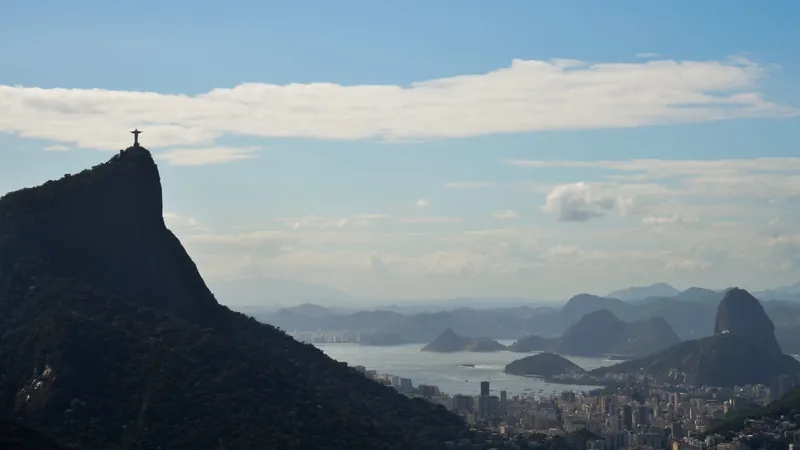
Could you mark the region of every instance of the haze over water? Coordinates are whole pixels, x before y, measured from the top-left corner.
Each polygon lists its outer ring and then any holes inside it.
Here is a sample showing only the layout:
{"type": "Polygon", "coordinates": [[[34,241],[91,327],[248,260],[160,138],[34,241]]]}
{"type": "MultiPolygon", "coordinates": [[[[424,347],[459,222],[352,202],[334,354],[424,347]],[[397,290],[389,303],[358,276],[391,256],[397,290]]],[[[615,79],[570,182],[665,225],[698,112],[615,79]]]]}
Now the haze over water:
{"type": "MultiPolygon", "coordinates": [[[[504,365],[530,354],[509,352],[475,353],[470,352],[448,353],[421,352],[422,344],[412,344],[397,346],[361,346],[357,344],[334,344],[314,344],[334,360],[347,363],[352,366],[361,365],[367,369],[411,379],[414,385],[426,384],[438,386],[443,393],[453,395],[457,394],[474,395],[480,394],[480,381],[490,381],[492,392],[498,396],[500,390],[507,390],[509,395],[536,394],[539,390],[543,390],[542,394],[570,390],[586,391],[598,388],[594,386],[565,385],[548,383],[536,378],[515,376],[503,373],[504,365]],[[476,367],[460,367],[461,364],[474,364],[476,367]]],[[[593,358],[566,356],[570,360],[581,367],[588,370],[613,364],[620,361],[612,361],[601,358],[593,358]]],[[[514,341],[498,341],[509,346],[514,341]]]]}

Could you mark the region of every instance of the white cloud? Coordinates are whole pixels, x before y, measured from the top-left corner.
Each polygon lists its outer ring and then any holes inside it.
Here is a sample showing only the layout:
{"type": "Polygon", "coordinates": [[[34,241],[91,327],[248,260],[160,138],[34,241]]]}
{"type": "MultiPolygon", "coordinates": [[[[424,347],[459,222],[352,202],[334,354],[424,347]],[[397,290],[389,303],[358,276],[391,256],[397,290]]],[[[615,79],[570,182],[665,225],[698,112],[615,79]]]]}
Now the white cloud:
{"type": "Polygon", "coordinates": [[[685,217],[677,214],[670,216],[650,216],[642,218],[642,224],[647,225],[658,225],[679,224],[683,224],[696,223],[699,219],[695,217],[685,217]]]}
{"type": "Polygon", "coordinates": [[[495,183],[489,182],[463,181],[465,182],[450,182],[445,184],[445,187],[452,189],[474,189],[488,187],[493,185],[495,183]]]}
{"type": "Polygon", "coordinates": [[[194,218],[183,215],[170,211],[164,211],[163,216],[166,226],[180,232],[184,232],[188,231],[193,232],[205,231],[209,229],[194,218]]]}
{"type": "Polygon", "coordinates": [[[44,151],[55,152],[67,151],[71,150],[71,147],[66,145],[59,144],[55,144],[53,145],[49,145],[44,147],[43,149],[44,151]]]}
{"type": "Polygon", "coordinates": [[[671,270],[678,271],[689,271],[693,272],[700,271],[708,269],[711,265],[709,262],[701,260],[685,259],[677,259],[671,260],[666,262],[666,268],[671,270]]]}
{"type": "Polygon", "coordinates": [[[768,244],[771,246],[790,244],[791,245],[800,245],[800,234],[796,234],[792,235],[782,235],[771,238],[768,240],[768,244]]]}
{"type": "Polygon", "coordinates": [[[256,147],[245,147],[241,148],[229,147],[213,147],[211,148],[193,148],[173,149],[168,151],[155,154],[154,158],[164,160],[171,165],[186,166],[209,165],[226,163],[236,161],[255,158],[255,152],[259,149],[256,147]]]}
{"type": "Polygon", "coordinates": [[[559,221],[565,221],[584,222],[592,218],[601,217],[616,209],[624,208],[627,203],[625,200],[594,193],[591,187],[583,182],[555,186],[547,196],[542,211],[557,216],[559,221]]]}
{"type": "Polygon", "coordinates": [[[512,296],[565,299],[578,292],[601,292],[639,283],[665,281],[684,287],[692,286],[721,287],[736,284],[755,289],[790,283],[800,271],[800,237],[793,230],[770,235],[766,223],[756,224],[704,221],[701,226],[668,226],[683,220],[672,216],[650,216],[662,230],[657,239],[653,238],[651,227],[587,227],[579,234],[565,227],[473,229],[460,231],[408,233],[390,229],[393,222],[380,218],[383,214],[362,214],[386,225],[381,227],[338,226],[341,219],[312,216],[293,218],[309,225],[292,231],[290,218],[273,221],[274,228],[227,234],[208,230],[178,229],[178,234],[196,260],[204,276],[214,279],[253,277],[289,278],[328,285],[347,291],[375,297],[414,298],[440,296],[512,296]]]}
{"type": "Polygon", "coordinates": [[[637,189],[649,184],[648,195],[669,198],[687,197],[728,198],[739,200],[746,199],[763,199],[773,201],[800,196],[800,157],[765,157],[755,158],[706,160],[673,160],[651,159],[608,161],[576,161],[506,160],[509,164],[524,168],[543,169],[556,167],[563,168],[596,169],[602,182],[592,184],[607,190],[620,189],[637,189]]]}
{"type": "Polygon", "coordinates": [[[645,52],[643,53],[637,53],[635,56],[638,58],[650,59],[657,58],[661,57],[661,55],[657,53],[645,52]]]}
{"type": "Polygon", "coordinates": [[[412,217],[399,219],[399,223],[412,224],[431,224],[452,223],[461,222],[462,219],[458,218],[450,217],[424,216],[418,217],[412,217]]]}
{"type": "Polygon", "coordinates": [[[623,172],[638,172],[651,178],[661,178],[686,175],[704,175],[708,174],[725,175],[753,172],[793,172],[800,171],[800,157],[763,157],[759,158],[697,160],[634,159],[630,160],[605,160],[589,161],[567,160],[528,160],[510,159],[505,161],[510,164],[521,167],[536,168],[585,168],[623,172]]]}
{"type": "Polygon", "coordinates": [[[359,214],[347,217],[332,217],[310,216],[279,218],[270,221],[296,230],[303,229],[339,229],[347,227],[363,227],[371,224],[375,222],[384,220],[389,218],[387,214],[373,213],[367,213],[363,214],[359,214]]]}
{"type": "Polygon", "coordinates": [[[515,60],[507,67],[481,74],[460,75],[417,82],[406,85],[366,85],[348,86],[326,83],[276,85],[261,83],[246,83],[230,88],[218,88],[198,95],[166,94],[151,92],[0,86],[0,132],[14,133],[24,138],[48,139],[87,148],[114,150],[124,147],[128,129],[139,127],[145,131],[142,144],[158,147],[212,146],[221,136],[235,135],[353,140],[369,139],[398,140],[475,136],[497,133],[566,129],[598,129],[674,123],[687,123],[750,117],[779,117],[799,114],[796,109],[764,100],[757,83],[767,74],[767,67],[739,57],[722,60],[694,61],[653,60],[633,63],[594,63],[571,60],[515,60]]]}
{"type": "Polygon", "coordinates": [[[428,199],[422,198],[415,202],[415,207],[421,209],[425,209],[429,207],[430,206],[430,202],[428,199]]]}
{"type": "Polygon", "coordinates": [[[518,213],[512,210],[508,209],[506,210],[498,211],[493,214],[492,217],[499,220],[513,220],[517,218],[518,218],[518,213]]]}

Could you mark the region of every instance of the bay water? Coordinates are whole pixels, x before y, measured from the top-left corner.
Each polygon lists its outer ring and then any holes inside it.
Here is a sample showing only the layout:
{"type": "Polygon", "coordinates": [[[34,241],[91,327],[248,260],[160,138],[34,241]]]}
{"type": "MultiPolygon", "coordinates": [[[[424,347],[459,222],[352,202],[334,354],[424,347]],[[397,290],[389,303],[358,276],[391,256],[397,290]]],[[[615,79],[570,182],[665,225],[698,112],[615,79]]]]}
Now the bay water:
{"type": "MultiPolygon", "coordinates": [[[[480,381],[489,381],[493,395],[499,395],[500,390],[506,390],[509,396],[520,395],[548,395],[565,391],[587,391],[599,388],[595,386],[568,385],[549,383],[537,378],[516,376],[503,373],[506,364],[531,354],[510,352],[506,351],[486,353],[465,352],[449,353],[421,352],[422,344],[414,344],[394,346],[364,346],[348,343],[321,343],[315,345],[331,358],[352,366],[360,365],[383,374],[389,374],[411,379],[415,386],[422,384],[438,386],[443,393],[449,394],[480,395],[480,381]],[[474,365],[474,367],[466,367],[462,365],[474,365]]],[[[583,369],[589,370],[621,362],[602,358],[575,357],[563,355],[583,369]]],[[[509,346],[514,341],[498,341],[509,346]]]]}

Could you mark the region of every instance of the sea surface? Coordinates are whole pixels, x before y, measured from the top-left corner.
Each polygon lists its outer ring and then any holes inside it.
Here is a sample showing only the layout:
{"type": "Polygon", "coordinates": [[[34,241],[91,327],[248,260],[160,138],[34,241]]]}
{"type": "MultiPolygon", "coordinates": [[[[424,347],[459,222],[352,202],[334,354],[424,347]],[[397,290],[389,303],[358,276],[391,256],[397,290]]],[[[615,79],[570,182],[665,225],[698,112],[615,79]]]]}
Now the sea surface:
{"type": "MultiPolygon", "coordinates": [[[[397,346],[362,346],[357,344],[321,343],[315,345],[331,358],[352,366],[361,365],[370,370],[411,379],[414,385],[424,384],[438,386],[442,392],[452,395],[458,394],[473,395],[480,394],[480,381],[489,381],[493,395],[499,395],[500,390],[507,390],[509,396],[520,395],[542,395],[567,391],[588,391],[599,387],[547,383],[541,379],[511,375],[503,373],[504,365],[530,354],[509,352],[475,353],[470,352],[448,353],[421,352],[422,344],[413,344],[397,346]],[[476,367],[460,367],[461,364],[474,364],[476,367]]],[[[620,362],[599,358],[576,357],[564,356],[586,370],[614,364],[620,362]]],[[[498,341],[509,346],[514,341],[498,341]]]]}

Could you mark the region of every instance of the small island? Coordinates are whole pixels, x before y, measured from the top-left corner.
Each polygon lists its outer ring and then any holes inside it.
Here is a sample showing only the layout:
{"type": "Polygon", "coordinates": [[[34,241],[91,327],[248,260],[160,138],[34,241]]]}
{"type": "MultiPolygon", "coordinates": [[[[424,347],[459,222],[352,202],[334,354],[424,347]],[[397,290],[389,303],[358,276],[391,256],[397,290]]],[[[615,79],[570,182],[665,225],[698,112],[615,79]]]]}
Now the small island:
{"type": "Polygon", "coordinates": [[[582,375],[586,373],[583,369],[565,358],[556,354],[547,352],[543,352],[538,354],[522,358],[514,361],[505,366],[504,372],[508,374],[523,376],[533,376],[545,378],[550,378],[562,375],[582,375]]]}
{"type": "Polygon", "coordinates": [[[504,351],[508,349],[498,342],[491,339],[482,337],[474,338],[459,336],[452,329],[448,329],[423,348],[422,351],[429,352],[449,353],[460,352],[487,352],[504,351]]]}

